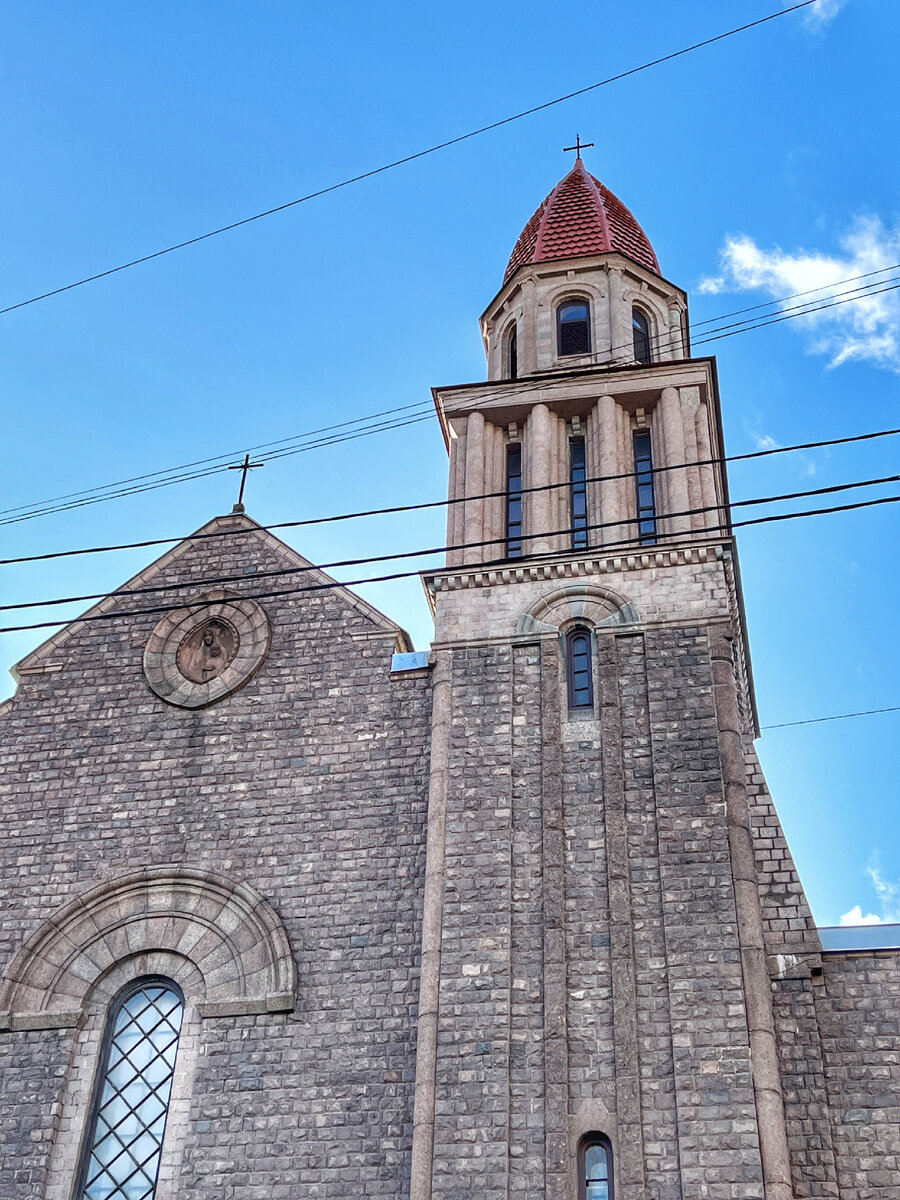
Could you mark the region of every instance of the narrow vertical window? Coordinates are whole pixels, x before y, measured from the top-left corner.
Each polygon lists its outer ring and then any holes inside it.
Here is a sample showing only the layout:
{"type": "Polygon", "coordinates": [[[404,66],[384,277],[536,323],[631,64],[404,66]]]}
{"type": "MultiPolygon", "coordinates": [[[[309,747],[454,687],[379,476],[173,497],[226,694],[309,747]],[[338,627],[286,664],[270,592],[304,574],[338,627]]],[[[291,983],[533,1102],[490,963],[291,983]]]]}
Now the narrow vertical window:
{"type": "Polygon", "coordinates": [[[584,437],[572,437],[569,442],[570,454],[570,488],[572,548],[586,548],[588,544],[587,496],[586,479],[586,453],[584,437]]]}
{"type": "Polygon", "coordinates": [[[518,378],[517,332],[517,327],[514,325],[510,334],[508,344],[508,355],[509,377],[512,381],[518,378]]]}
{"type": "Polygon", "coordinates": [[[508,444],[507,449],[506,523],[506,547],[507,557],[522,557],[522,451],[521,444],[508,444]]]}
{"type": "Polygon", "coordinates": [[[593,693],[591,635],[589,629],[577,628],[569,632],[566,638],[568,690],[568,703],[570,709],[593,708],[593,693]]]}
{"type": "Polygon", "coordinates": [[[634,357],[638,363],[648,363],[652,362],[650,339],[650,331],[648,319],[638,308],[632,308],[633,343],[634,357]]]}
{"type": "Polygon", "coordinates": [[[634,452],[638,536],[642,543],[655,542],[657,534],[651,439],[649,432],[634,433],[633,443],[634,452]]]}
{"type": "Polygon", "coordinates": [[[175,985],[164,979],[142,980],[122,994],[110,1011],[103,1049],[103,1059],[91,1116],[91,1122],[76,1192],[77,1200],[154,1200],[160,1159],[183,1012],[183,998],[175,985]]]}
{"type": "Polygon", "coordinates": [[[579,1152],[579,1200],[614,1200],[612,1162],[611,1148],[607,1139],[598,1135],[589,1135],[582,1140],[579,1152]]]}
{"type": "Polygon", "coordinates": [[[570,300],[560,305],[557,311],[558,354],[562,356],[586,353],[590,352],[590,338],[589,321],[590,311],[588,302],[584,300],[570,300]]]}

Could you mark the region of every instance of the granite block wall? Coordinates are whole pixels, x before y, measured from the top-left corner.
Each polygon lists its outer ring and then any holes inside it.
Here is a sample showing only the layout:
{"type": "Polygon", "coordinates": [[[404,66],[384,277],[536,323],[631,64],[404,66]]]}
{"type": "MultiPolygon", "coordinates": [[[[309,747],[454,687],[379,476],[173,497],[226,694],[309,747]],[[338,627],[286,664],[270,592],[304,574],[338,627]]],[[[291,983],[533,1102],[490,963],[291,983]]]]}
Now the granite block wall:
{"type": "MultiPolygon", "coordinates": [[[[262,600],[272,631],[271,649],[256,676],[239,691],[209,708],[192,711],[167,705],[149,690],[140,665],[144,646],[159,616],[147,615],[83,626],[53,648],[21,685],[0,721],[3,739],[0,964],[54,911],[96,885],[145,865],[173,863],[208,869],[256,888],[273,906],[287,932],[297,969],[297,1001],[293,1012],[202,1018],[182,1164],[183,1194],[199,1200],[287,1196],[344,1197],[351,1192],[398,1197],[408,1188],[430,721],[430,681],[426,672],[392,678],[389,663],[400,631],[360,602],[331,590],[262,600]]],[[[35,1200],[43,1196],[54,1120],[71,1062],[69,1030],[0,1033],[0,1053],[14,1064],[1,1075],[5,1099],[3,1200],[35,1200]]],[[[177,598],[194,597],[193,579],[234,574],[230,587],[240,593],[278,589],[281,583],[255,581],[259,572],[297,566],[297,557],[270,537],[247,530],[196,544],[163,564],[152,582],[184,584],[177,598]]]]}

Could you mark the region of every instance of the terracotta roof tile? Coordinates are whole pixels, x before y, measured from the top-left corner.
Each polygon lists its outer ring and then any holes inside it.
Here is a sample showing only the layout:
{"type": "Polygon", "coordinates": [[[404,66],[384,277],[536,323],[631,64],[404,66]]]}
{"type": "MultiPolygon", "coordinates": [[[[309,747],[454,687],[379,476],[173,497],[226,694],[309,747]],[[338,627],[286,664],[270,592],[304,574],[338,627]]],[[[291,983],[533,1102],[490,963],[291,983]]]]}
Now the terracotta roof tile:
{"type": "Polygon", "coordinates": [[[619,199],[587,171],[579,158],[572,170],[547,197],[526,225],[513,250],[504,278],[504,283],[521,265],[614,251],[624,254],[658,274],[659,265],[649,240],[631,213],[619,199]]]}

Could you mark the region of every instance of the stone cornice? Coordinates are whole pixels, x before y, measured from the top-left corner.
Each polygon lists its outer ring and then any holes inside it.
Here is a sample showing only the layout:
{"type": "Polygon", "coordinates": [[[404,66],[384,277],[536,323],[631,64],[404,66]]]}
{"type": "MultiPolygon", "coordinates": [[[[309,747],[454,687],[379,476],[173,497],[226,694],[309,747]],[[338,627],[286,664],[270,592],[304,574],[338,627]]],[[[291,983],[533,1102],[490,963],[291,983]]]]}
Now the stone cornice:
{"type": "Polygon", "coordinates": [[[690,565],[731,558],[730,539],[712,541],[634,552],[604,555],[601,549],[588,556],[537,562],[522,561],[516,565],[506,564],[475,566],[466,569],[450,568],[437,572],[423,572],[421,577],[427,592],[433,597],[439,592],[443,592],[525,582],[549,581],[629,571],[690,565]]]}

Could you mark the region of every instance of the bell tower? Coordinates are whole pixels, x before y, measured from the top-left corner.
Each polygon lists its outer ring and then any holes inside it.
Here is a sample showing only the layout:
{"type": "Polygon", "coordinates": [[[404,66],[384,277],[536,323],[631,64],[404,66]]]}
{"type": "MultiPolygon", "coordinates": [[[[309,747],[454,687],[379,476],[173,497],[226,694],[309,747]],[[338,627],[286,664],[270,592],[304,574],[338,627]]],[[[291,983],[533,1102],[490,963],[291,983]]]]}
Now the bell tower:
{"type": "MultiPolygon", "coordinates": [[[[514,248],[500,289],[481,317],[488,381],[433,390],[450,458],[447,565],[425,578],[436,621],[433,727],[412,1179],[412,1199],[555,1200],[789,1200],[793,1196],[769,971],[775,943],[767,941],[747,763],[756,731],[735,552],[729,524],[715,362],[689,355],[686,293],[663,277],[652,245],[631,212],[579,159],[527,222],[514,248]]],[[[818,947],[804,907],[787,939],[818,947]]]]}

